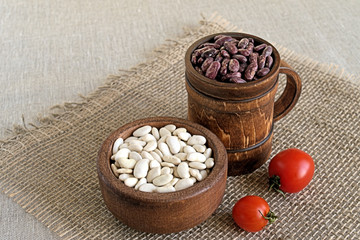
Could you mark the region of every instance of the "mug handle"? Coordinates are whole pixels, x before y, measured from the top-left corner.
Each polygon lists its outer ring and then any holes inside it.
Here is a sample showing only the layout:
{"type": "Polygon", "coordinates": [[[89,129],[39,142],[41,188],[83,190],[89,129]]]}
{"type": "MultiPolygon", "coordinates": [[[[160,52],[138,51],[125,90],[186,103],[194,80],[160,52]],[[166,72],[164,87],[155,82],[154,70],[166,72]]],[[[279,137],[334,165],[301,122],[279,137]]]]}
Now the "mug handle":
{"type": "Polygon", "coordinates": [[[284,117],[288,112],[290,112],[297,102],[300,96],[302,85],[301,80],[299,76],[285,61],[281,60],[279,72],[281,74],[286,74],[287,78],[287,81],[285,89],[281,96],[278,99],[274,104],[274,121],[277,121],[284,117]]]}

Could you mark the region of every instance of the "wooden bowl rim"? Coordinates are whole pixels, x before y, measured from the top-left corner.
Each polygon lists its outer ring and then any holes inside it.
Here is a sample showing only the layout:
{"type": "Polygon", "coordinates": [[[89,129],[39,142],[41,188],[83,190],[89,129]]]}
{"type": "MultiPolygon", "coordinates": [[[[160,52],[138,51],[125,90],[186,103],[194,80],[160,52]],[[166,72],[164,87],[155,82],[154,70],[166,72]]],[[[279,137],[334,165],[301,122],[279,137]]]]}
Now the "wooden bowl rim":
{"type": "Polygon", "coordinates": [[[205,36],[194,42],[187,50],[185,56],[185,64],[188,68],[187,69],[191,74],[196,76],[199,80],[211,86],[227,89],[229,88],[244,89],[243,91],[247,91],[245,89],[254,87],[263,83],[265,79],[278,75],[281,60],[280,55],[278,51],[272,44],[265,40],[257,36],[246,33],[240,32],[221,32],[205,36]],[[256,80],[241,84],[233,83],[229,83],[221,82],[216,80],[210,79],[198,73],[193,66],[190,60],[193,52],[200,44],[204,43],[218,35],[228,35],[238,39],[245,38],[243,37],[249,38],[253,38],[255,43],[265,43],[273,48],[274,59],[272,67],[270,71],[267,75],[256,80]]]}
{"type": "Polygon", "coordinates": [[[227,160],[227,153],[223,144],[217,136],[209,130],[201,125],[185,119],[170,117],[151,117],[140,119],[127,123],[111,133],[106,139],[99,150],[97,164],[97,169],[99,180],[104,182],[116,195],[121,196],[126,200],[131,201],[136,201],[139,203],[169,203],[189,199],[201,194],[211,188],[220,180],[223,175],[222,172],[225,171],[225,176],[227,176],[227,169],[228,165],[227,160]],[[208,176],[203,181],[197,182],[191,187],[186,189],[169,193],[152,193],[142,192],[126,186],[122,181],[115,177],[110,166],[110,157],[112,154],[112,146],[115,140],[123,133],[132,129],[130,135],[136,129],[142,126],[147,125],[151,125],[162,123],[162,127],[168,124],[173,124],[179,127],[184,127],[192,134],[200,134],[206,137],[207,141],[207,146],[212,148],[213,152],[213,157],[215,160],[215,164],[208,176]]]}

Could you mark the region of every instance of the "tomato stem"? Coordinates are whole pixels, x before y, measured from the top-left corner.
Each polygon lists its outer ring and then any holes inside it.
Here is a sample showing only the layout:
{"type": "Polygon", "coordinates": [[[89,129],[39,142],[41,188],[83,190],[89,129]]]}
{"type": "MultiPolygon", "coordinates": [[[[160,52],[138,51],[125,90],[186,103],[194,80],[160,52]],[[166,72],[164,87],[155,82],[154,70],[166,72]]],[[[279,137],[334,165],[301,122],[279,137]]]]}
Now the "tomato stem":
{"type": "Polygon", "coordinates": [[[270,224],[276,221],[277,217],[278,218],[273,212],[269,211],[265,217],[262,212],[259,210],[258,210],[260,214],[261,214],[264,219],[268,220],[270,224]]]}
{"type": "Polygon", "coordinates": [[[271,191],[273,189],[278,192],[282,194],[285,198],[285,193],[281,190],[280,189],[281,185],[280,181],[280,177],[276,175],[275,175],[269,178],[269,191],[271,191]]]}

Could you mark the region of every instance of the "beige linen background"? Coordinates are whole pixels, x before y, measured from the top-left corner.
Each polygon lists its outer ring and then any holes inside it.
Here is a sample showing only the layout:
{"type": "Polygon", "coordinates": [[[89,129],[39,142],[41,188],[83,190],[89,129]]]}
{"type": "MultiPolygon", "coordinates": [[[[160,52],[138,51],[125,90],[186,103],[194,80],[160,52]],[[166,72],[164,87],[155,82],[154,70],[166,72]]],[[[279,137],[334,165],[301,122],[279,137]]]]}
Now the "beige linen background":
{"type": "MultiPolygon", "coordinates": [[[[38,113],[46,114],[51,106],[67,101],[81,100],[78,94],[87,95],[103,84],[108,74],[118,74],[118,69],[127,69],[150,58],[153,50],[168,39],[174,39],[183,33],[183,28],[191,28],[197,26],[202,14],[209,17],[214,10],[245,31],[257,35],[321,62],[338,64],[348,72],[359,74],[360,51],[357,44],[360,37],[360,1],[238,1],[49,1],[34,0],[26,1],[1,0],[0,5],[0,110],[1,138],[8,135],[13,123],[22,124],[22,115],[28,123],[34,122],[38,113]]],[[[1,193],[0,198],[1,215],[0,234],[4,239],[58,239],[54,234],[1,193]]]]}

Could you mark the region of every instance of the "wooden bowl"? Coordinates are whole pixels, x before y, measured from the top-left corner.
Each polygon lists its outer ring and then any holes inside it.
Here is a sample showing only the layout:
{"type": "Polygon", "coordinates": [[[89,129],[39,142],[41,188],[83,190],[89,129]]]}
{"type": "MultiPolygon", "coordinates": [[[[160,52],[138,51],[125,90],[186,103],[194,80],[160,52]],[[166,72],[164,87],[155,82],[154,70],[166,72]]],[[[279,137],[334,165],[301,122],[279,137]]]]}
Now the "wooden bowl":
{"type": "Polygon", "coordinates": [[[116,218],[130,227],[141,231],[153,233],[170,233],[177,232],[191,228],[205,221],[217,208],[221,202],[225,191],[227,174],[227,154],[223,144],[211,131],[200,125],[187,120],[169,117],[156,117],[138,120],[127,124],[114,131],[104,142],[98,154],[97,170],[101,190],[104,201],[107,207],[113,214],[116,218]],[[148,125],[160,128],[168,124],[173,124],[179,127],[183,127],[187,129],[189,133],[203,135],[207,140],[207,145],[212,148],[215,164],[208,176],[203,181],[195,183],[192,187],[179,191],[168,193],[150,193],[142,192],[126,186],[122,181],[116,178],[111,169],[110,164],[110,158],[112,154],[112,146],[115,140],[120,137],[125,138],[129,137],[133,131],[142,126],[148,125]]]}

